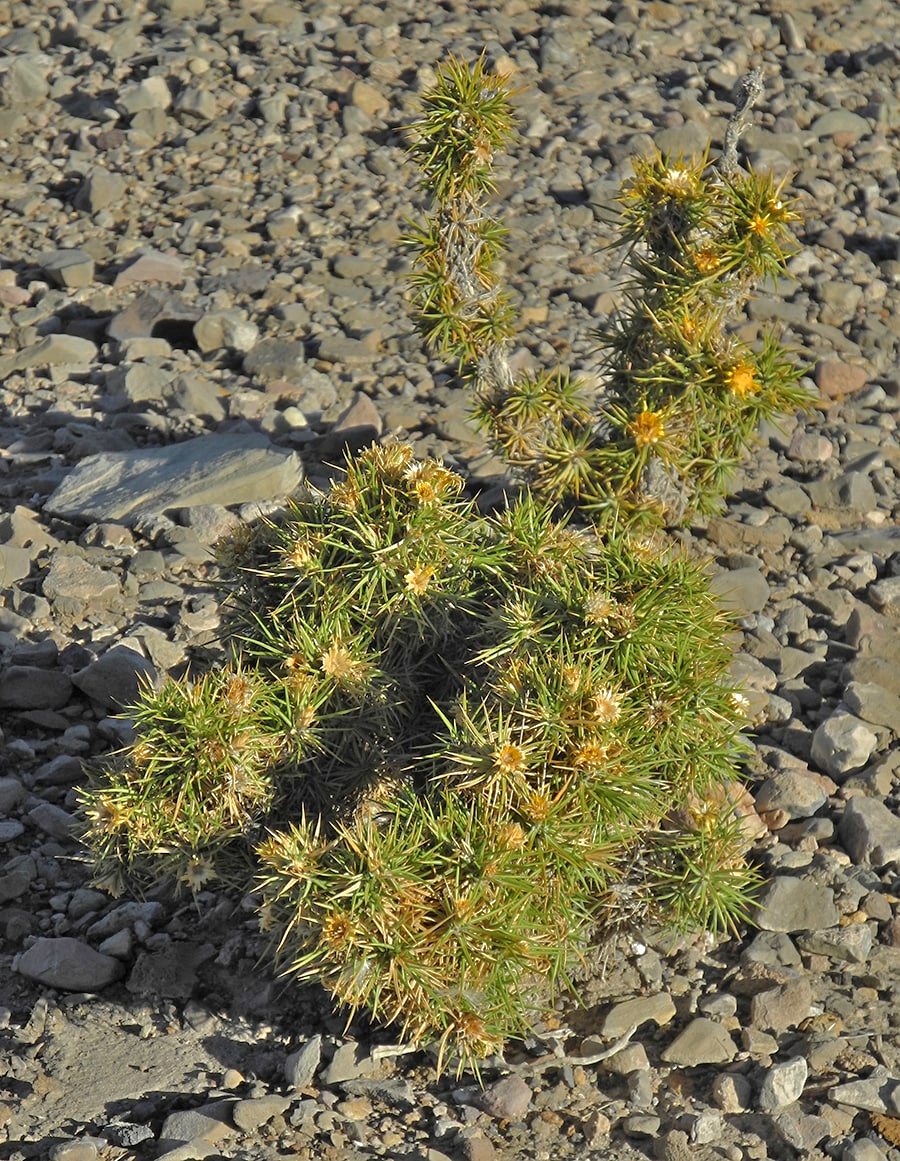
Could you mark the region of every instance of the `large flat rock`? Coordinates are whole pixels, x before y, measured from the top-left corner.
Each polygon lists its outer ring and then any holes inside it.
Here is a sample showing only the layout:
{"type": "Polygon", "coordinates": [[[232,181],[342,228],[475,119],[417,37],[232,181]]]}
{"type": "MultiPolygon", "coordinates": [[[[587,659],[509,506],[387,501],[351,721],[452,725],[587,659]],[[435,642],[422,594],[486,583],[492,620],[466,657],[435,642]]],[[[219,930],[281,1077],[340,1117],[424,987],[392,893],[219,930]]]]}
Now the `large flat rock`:
{"type": "Polygon", "coordinates": [[[127,522],[137,515],[208,504],[227,505],[282,498],[296,489],[302,479],[302,466],[297,456],[273,447],[262,434],[211,434],[164,447],[91,455],[80,462],[46,500],[44,511],[69,519],[127,522]]]}

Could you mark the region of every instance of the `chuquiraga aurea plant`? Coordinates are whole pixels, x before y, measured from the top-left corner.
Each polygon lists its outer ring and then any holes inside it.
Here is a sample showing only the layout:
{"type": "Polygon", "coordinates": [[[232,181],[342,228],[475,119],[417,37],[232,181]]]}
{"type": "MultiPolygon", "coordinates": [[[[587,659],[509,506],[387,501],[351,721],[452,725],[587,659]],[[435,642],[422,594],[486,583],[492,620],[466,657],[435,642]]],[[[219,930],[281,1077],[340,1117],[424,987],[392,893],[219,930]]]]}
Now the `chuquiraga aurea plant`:
{"type": "Polygon", "coordinates": [[[801,372],[772,332],[754,350],[728,330],[756,285],[784,273],[796,211],[781,185],[770,176],[738,169],[737,143],[762,88],[761,73],[744,77],[717,166],[707,156],[669,159],[657,153],[637,159],[620,195],[616,243],[625,248],[631,275],[622,287],[622,305],[598,336],[603,354],[602,391],[598,394],[565,369],[513,374],[507,358],[516,313],[495,268],[508,232],[487,210],[494,187],[492,159],[512,139],[514,116],[508,77],[487,70],[483,56],[473,66],[451,58],[423,99],[424,113],[410,128],[421,187],[433,204],[423,226],[413,224],[404,240],[414,253],[413,301],[427,345],[435,354],[456,359],[462,376],[473,387],[475,420],[506,459],[535,490],[560,504],[575,505],[597,522],[673,524],[716,509],[761,420],[795,411],[810,399],[799,383],[801,372]]]}
{"type": "Polygon", "coordinates": [[[439,1045],[438,1062],[474,1066],[526,1030],[566,984],[597,932],[649,918],[684,927],[727,929],[743,919],[756,882],[740,817],[741,699],[728,688],[724,620],[699,567],[671,552],[635,551],[626,539],[584,532],[554,516],[551,504],[526,493],[498,513],[482,516],[463,494],[463,479],[434,460],[416,461],[409,446],[373,446],[352,459],[329,493],[294,497],[283,514],[221,545],[229,662],[198,678],[173,680],[145,692],[134,712],[134,744],[92,771],[82,804],[97,881],[120,889],[174,879],[195,892],[217,879],[257,895],[260,920],[283,972],[299,981],[318,981],[351,1013],[361,1008],[381,1024],[397,1023],[408,1042],[439,1045]]]}

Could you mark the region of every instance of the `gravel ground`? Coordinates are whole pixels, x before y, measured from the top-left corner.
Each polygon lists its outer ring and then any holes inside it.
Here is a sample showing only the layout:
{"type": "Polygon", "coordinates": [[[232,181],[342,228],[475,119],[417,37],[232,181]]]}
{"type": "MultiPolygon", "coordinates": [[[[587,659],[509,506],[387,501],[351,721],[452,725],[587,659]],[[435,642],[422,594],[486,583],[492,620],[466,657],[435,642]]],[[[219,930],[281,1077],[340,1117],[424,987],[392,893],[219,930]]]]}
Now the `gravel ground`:
{"type": "Polygon", "coordinates": [[[0,0],[0,586],[0,710],[0,1159],[196,1158],[484,1161],[495,1159],[900,1159],[900,449],[896,443],[900,322],[900,16],[893,0],[534,2],[350,3],[0,0]],[[393,434],[461,469],[489,495],[504,473],[467,424],[467,402],[445,367],[426,359],[404,304],[403,217],[421,209],[401,131],[449,51],[472,58],[483,48],[521,81],[521,138],[502,168],[500,191],[512,240],[505,271],[522,307],[521,365],[565,363],[590,377],[599,363],[591,332],[617,303],[618,256],[609,251],[609,208],[634,155],[654,142],[673,154],[721,141],[734,81],[759,64],[767,90],[745,144],[752,163],[791,175],[806,214],[788,283],[757,296],[740,331],[749,340],[774,317],[807,364],[821,400],[810,414],[765,431],[724,512],[679,534],[715,560],[715,586],[740,611],[743,640],[733,666],[750,699],[756,750],[747,772],[761,824],[754,855],[770,879],[750,932],[726,943],[640,932],[585,969],[577,1003],[560,1008],[560,1028],[509,1049],[506,1067],[487,1070],[483,1092],[466,1076],[435,1081],[428,1054],[391,1055],[389,1033],[334,1016],[323,992],[282,987],[265,969],[251,907],[219,892],[202,892],[196,907],[112,899],[93,890],[69,831],[82,762],[123,740],[115,707],[136,689],[136,675],[175,672],[218,639],[209,545],[221,533],[274,508],[304,475],[323,484],[342,447],[393,434]]]}

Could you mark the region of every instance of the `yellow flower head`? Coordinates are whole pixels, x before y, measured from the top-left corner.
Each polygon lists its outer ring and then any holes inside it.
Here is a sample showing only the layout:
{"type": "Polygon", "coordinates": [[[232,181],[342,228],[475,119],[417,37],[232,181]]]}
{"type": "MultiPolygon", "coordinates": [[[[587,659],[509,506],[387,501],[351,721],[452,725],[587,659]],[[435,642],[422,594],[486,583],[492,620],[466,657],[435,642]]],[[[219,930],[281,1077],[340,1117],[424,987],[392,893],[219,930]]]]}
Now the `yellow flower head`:
{"type": "Polygon", "coordinates": [[[609,756],[609,748],[596,741],[590,741],[578,746],[573,755],[573,766],[584,769],[597,769],[605,764],[609,756]]]}
{"type": "Polygon", "coordinates": [[[771,220],[768,214],[761,214],[757,213],[750,219],[749,226],[750,231],[759,237],[764,237],[769,231],[771,227],[771,220]]]}
{"type": "Polygon", "coordinates": [[[658,443],[665,435],[665,429],[661,413],[645,410],[638,415],[633,422],[628,425],[627,430],[632,437],[637,447],[641,448],[658,443]]]}
{"type": "Polygon", "coordinates": [[[748,362],[742,362],[731,368],[726,375],[726,383],[732,394],[738,398],[742,399],[755,393],[759,390],[760,385],[756,377],[756,370],[753,364],[748,362]]]}
{"type": "Polygon", "coordinates": [[[417,566],[406,573],[404,578],[407,590],[418,596],[423,595],[427,590],[436,571],[434,566],[417,566]]]}
{"type": "Polygon", "coordinates": [[[494,754],[496,767],[503,773],[514,773],[522,769],[525,763],[525,753],[522,748],[512,743],[507,743],[500,746],[494,754]]]}
{"type": "Polygon", "coordinates": [[[719,268],[721,260],[719,256],[712,247],[707,246],[701,248],[694,252],[693,257],[693,263],[695,267],[700,274],[710,274],[715,272],[719,268]]]}
{"type": "Polygon", "coordinates": [[[532,823],[540,824],[548,818],[552,808],[552,803],[547,795],[538,791],[534,791],[520,809],[523,816],[532,823]]]}
{"type": "Polygon", "coordinates": [[[583,672],[580,667],[573,665],[565,665],[562,670],[562,675],[563,681],[566,686],[571,692],[575,692],[578,688],[582,680],[583,672]]]}
{"type": "Polygon", "coordinates": [[[131,811],[108,797],[104,796],[99,799],[96,807],[90,813],[92,820],[97,828],[110,834],[127,827],[130,819],[131,811]]]}

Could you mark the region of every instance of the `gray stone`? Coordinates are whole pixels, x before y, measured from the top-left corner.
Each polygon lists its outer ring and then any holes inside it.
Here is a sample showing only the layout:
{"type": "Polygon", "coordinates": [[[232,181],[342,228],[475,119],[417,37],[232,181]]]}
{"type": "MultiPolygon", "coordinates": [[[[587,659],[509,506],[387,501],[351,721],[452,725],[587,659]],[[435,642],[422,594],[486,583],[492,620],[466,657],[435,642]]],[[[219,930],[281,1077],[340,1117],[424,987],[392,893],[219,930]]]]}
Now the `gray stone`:
{"type": "Polygon", "coordinates": [[[855,863],[880,868],[889,863],[900,860],[900,818],[882,802],[878,799],[855,795],[847,804],[838,827],[838,834],[842,844],[855,863]]]}
{"type": "Polygon", "coordinates": [[[837,925],[841,916],[835,904],[832,889],[795,876],[777,876],[766,887],[755,910],[754,921],[763,930],[781,932],[816,931],[837,925]]]}
{"type": "Polygon", "coordinates": [[[75,207],[92,215],[119,203],[125,198],[127,187],[125,179],[119,174],[111,172],[101,166],[97,166],[87,174],[74,200],[75,207]]]}
{"type": "Polygon", "coordinates": [[[846,1146],[841,1155],[841,1161],[887,1161],[887,1155],[871,1138],[861,1138],[846,1146]]]}
{"type": "Polygon", "coordinates": [[[69,937],[51,938],[41,937],[17,959],[16,970],[23,976],[38,983],[63,990],[79,992],[98,992],[120,977],[122,973],[122,965],[117,959],[99,953],[89,946],[77,939],[69,937]]]}
{"type": "Polygon", "coordinates": [[[29,575],[31,564],[31,554],[24,548],[7,544],[0,546],[0,588],[8,588],[29,575]]]}
{"type": "Polygon", "coordinates": [[[834,713],[817,727],[813,735],[810,754],[812,761],[826,773],[837,779],[863,767],[869,759],[877,744],[877,736],[864,722],[854,715],[839,707],[834,713]]]}
{"type": "Polygon", "coordinates": [[[0,95],[3,105],[13,107],[38,105],[45,100],[49,92],[49,86],[47,78],[52,58],[43,54],[30,52],[15,56],[10,60],[4,73],[0,74],[0,95]]]}
{"type": "Polygon", "coordinates": [[[87,930],[87,936],[92,939],[101,939],[122,930],[130,925],[140,922],[149,927],[156,927],[164,919],[165,911],[162,905],[155,901],[140,902],[132,900],[119,905],[94,923],[87,930]]]}
{"type": "Polygon", "coordinates": [[[603,1019],[600,1025],[600,1034],[608,1039],[616,1039],[622,1036],[632,1027],[639,1027],[651,1020],[659,1027],[669,1023],[676,1013],[676,1009],[671,997],[666,991],[616,1003],[603,1019]]]}
{"type": "Polygon", "coordinates": [[[768,488],[765,493],[767,503],[783,514],[789,516],[801,516],[807,514],[813,505],[808,494],[801,486],[793,484],[780,484],[768,488]]]}
{"type": "Polygon", "coordinates": [[[306,1089],[311,1083],[320,1063],[322,1039],[321,1035],[317,1034],[310,1039],[298,1050],[288,1055],[284,1063],[284,1073],[287,1083],[296,1090],[306,1089]]]}
{"type": "Polygon", "coordinates": [[[72,682],[81,691],[104,708],[120,710],[136,704],[142,689],[154,686],[158,676],[154,665],[141,654],[126,646],[116,645],[73,675],[72,682]]]}
{"type": "Polygon", "coordinates": [[[88,1138],[84,1138],[60,1142],[54,1145],[49,1152],[50,1161],[95,1161],[99,1155],[99,1150],[106,1148],[107,1142],[100,1138],[88,1138]]]}
{"type": "Polygon", "coordinates": [[[143,513],[160,513],[172,508],[215,503],[226,505],[279,498],[290,494],[300,483],[302,469],[297,456],[274,449],[263,436],[253,435],[207,435],[169,446],[90,456],[80,462],[46,501],[44,510],[63,517],[98,521],[128,521],[143,513]]]}
{"type": "Polygon", "coordinates": [[[666,1062],[677,1066],[692,1067],[703,1064],[727,1063],[734,1059],[737,1049],[731,1036],[723,1025],[705,1017],[696,1017],[686,1027],[661,1054],[661,1058],[666,1062]]]}
{"type": "Polygon", "coordinates": [[[877,1066],[867,1078],[849,1082],[831,1087],[827,1093],[829,1101],[872,1112],[885,1113],[888,1109],[888,1102],[897,1083],[897,1078],[891,1076],[885,1067],[877,1066]]]}
{"type": "Polygon", "coordinates": [[[879,611],[886,612],[892,615],[900,615],[900,575],[879,580],[869,587],[867,594],[872,603],[879,611]]]}
{"type": "MultiPolygon", "coordinates": [[[[13,819],[0,820],[0,844],[12,842],[21,837],[25,830],[24,826],[19,820],[13,819]]],[[[18,885],[15,882],[14,888],[18,885]]]]}
{"type": "Polygon", "coordinates": [[[755,802],[757,812],[761,814],[772,811],[784,811],[790,819],[805,818],[814,814],[827,802],[827,794],[819,781],[813,775],[797,770],[787,770],[775,773],[763,783],[756,795],[755,802]]]}
{"type": "Polygon", "coordinates": [[[513,1122],[521,1121],[529,1107],[534,1095],[532,1088],[519,1076],[513,1075],[502,1078],[487,1086],[482,1095],[479,1103],[481,1108],[495,1119],[513,1122]]]}
{"type": "Polygon", "coordinates": [[[726,608],[742,613],[760,612],[769,600],[769,585],[759,569],[749,566],[719,573],[713,577],[710,583],[710,590],[718,596],[722,605],[726,608]]]}
{"type": "Polygon", "coordinates": [[[137,284],[143,284],[147,282],[179,285],[187,279],[187,273],[183,260],[173,255],[163,253],[152,249],[147,249],[125,267],[116,277],[113,284],[114,289],[121,290],[137,284]]]}
{"type": "Polygon", "coordinates": [[[136,296],[129,305],[114,315],[107,328],[108,336],[121,344],[130,339],[141,338],[152,338],[156,329],[171,326],[193,326],[200,314],[197,308],[184,302],[178,294],[158,290],[146,290],[136,296]]]}
{"type": "Polygon", "coordinates": [[[233,1133],[234,1127],[231,1116],[234,1100],[220,1100],[208,1103],[192,1110],[187,1110],[171,1113],[165,1118],[160,1134],[160,1142],[174,1143],[179,1142],[190,1142],[198,1139],[213,1143],[219,1141],[233,1133]]]}
{"type": "Polygon", "coordinates": [[[196,973],[201,965],[217,953],[212,944],[199,944],[180,940],[153,952],[142,951],[139,955],[126,981],[127,990],[139,995],[155,995],[175,999],[189,999],[196,984],[196,973]]]}
{"type": "Polygon", "coordinates": [[[198,347],[204,353],[224,348],[242,352],[251,351],[259,337],[259,328],[240,309],[232,308],[205,314],[194,326],[194,333],[198,347]]]}
{"type": "Polygon", "coordinates": [[[0,672],[0,707],[25,710],[44,709],[59,709],[68,703],[72,695],[72,682],[68,674],[35,666],[13,665],[0,672]]]}
{"type": "Polygon", "coordinates": [[[758,1096],[758,1107],[765,1112],[777,1112],[796,1102],[802,1094],[808,1075],[808,1067],[806,1059],[800,1055],[774,1065],[766,1071],[758,1096]]]}
{"type": "Polygon", "coordinates": [[[325,1086],[371,1074],[376,1069],[376,1062],[366,1052],[363,1046],[353,1041],[348,1041],[338,1047],[328,1066],[322,1071],[321,1080],[325,1086]]]}
{"type": "Polygon", "coordinates": [[[281,379],[292,381],[302,372],[304,366],[305,352],[304,344],[299,341],[269,338],[256,344],[243,360],[243,369],[246,374],[262,383],[266,383],[281,379]]]}
{"type": "Polygon", "coordinates": [[[797,942],[799,948],[813,954],[824,955],[837,962],[856,963],[863,963],[867,961],[871,952],[874,940],[874,925],[858,923],[828,930],[799,934],[797,942]]]}
{"type": "Polygon", "coordinates": [[[267,1123],[276,1116],[283,1113],[291,1103],[291,1099],[274,1095],[237,1101],[232,1108],[232,1115],[235,1126],[245,1132],[253,1132],[262,1125],[267,1123]]]}
{"type": "Polygon", "coordinates": [[[795,978],[789,979],[772,988],[768,988],[752,996],[750,1004],[750,1025],[759,1030],[777,1033],[785,1031],[796,1026],[809,1016],[813,998],[812,986],[804,974],[795,978]]]}
{"type": "Polygon", "coordinates": [[[831,1126],[828,1120],[821,1116],[805,1113],[796,1108],[790,1108],[773,1116],[772,1121],[779,1138],[788,1144],[802,1156],[810,1156],[824,1137],[831,1136],[831,1126]]]}
{"type": "Polygon", "coordinates": [[[51,334],[7,359],[0,360],[0,371],[12,372],[36,368],[68,367],[73,368],[89,367],[97,355],[97,346],[90,340],[71,335],[51,334]]]}
{"type": "Polygon", "coordinates": [[[900,696],[876,683],[852,681],[844,690],[843,699],[850,711],[864,721],[887,728],[894,736],[900,735],[900,696]]]}
{"type": "Polygon", "coordinates": [[[868,136],[873,131],[870,122],[860,115],[846,109],[832,109],[816,118],[809,128],[810,133],[818,137],[830,136],[836,133],[852,133],[858,136],[868,136]]]}
{"type": "Polygon", "coordinates": [[[133,115],[141,111],[157,109],[164,110],[170,107],[172,103],[172,97],[164,77],[159,75],[151,75],[137,83],[126,87],[119,96],[119,103],[124,112],[133,115]]]}
{"type": "Polygon", "coordinates": [[[81,619],[87,610],[106,607],[120,595],[119,581],[115,573],[92,564],[81,557],[62,551],[56,551],[42,585],[43,596],[52,603],[56,613],[64,617],[81,619]]]}
{"type": "Polygon", "coordinates": [[[94,280],[94,260],[89,253],[81,249],[57,250],[49,255],[42,256],[40,260],[41,265],[51,282],[60,287],[71,288],[82,288],[90,285],[94,280]]]}
{"type": "Polygon", "coordinates": [[[70,839],[74,836],[75,820],[71,814],[58,805],[48,802],[41,802],[28,812],[28,817],[35,827],[51,837],[59,839],[70,839]]]}

